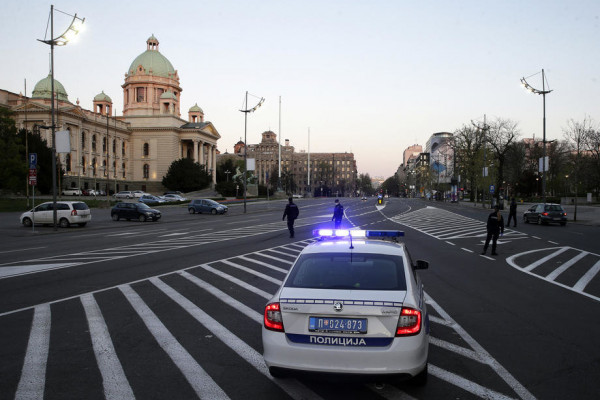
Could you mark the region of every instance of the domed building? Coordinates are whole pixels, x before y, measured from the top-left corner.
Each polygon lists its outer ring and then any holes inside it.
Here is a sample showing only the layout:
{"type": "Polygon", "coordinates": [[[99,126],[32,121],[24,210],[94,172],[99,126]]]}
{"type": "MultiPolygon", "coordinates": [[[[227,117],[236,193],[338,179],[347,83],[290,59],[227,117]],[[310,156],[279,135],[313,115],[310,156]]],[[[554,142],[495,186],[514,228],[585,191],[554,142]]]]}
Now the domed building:
{"type": "MultiPolygon", "coordinates": [[[[116,116],[111,97],[102,91],[93,98],[93,110],[85,110],[79,106],[79,99],[74,105],[69,101],[67,92],[60,82],[54,79],[56,131],[69,131],[71,152],[58,154],[58,160],[66,173],[64,182],[59,183],[59,194],[65,187],[74,187],[103,189],[108,191],[141,190],[157,193],[163,192],[162,180],[172,162],[183,157],[191,158],[203,165],[213,178],[211,182],[216,183],[216,165],[217,145],[220,135],[212,123],[204,120],[204,113],[197,103],[189,109],[187,120],[181,118],[180,103],[182,89],[177,71],[166,57],[159,52],[159,40],[152,34],[146,41],[146,50],[135,58],[125,74],[125,80],[122,85],[124,102],[122,116],[116,116]]],[[[31,98],[0,89],[0,105],[14,110],[17,127],[39,132],[51,144],[51,130],[38,127],[51,125],[51,75],[36,83],[31,98]]]]}

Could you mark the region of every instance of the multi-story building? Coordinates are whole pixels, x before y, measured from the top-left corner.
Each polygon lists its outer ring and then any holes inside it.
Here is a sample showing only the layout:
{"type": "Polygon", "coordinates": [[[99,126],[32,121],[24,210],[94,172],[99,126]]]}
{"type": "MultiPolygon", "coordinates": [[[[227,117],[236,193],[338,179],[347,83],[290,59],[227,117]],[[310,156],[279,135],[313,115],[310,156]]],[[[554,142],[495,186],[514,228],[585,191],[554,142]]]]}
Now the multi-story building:
{"type": "MultiPolygon", "coordinates": [[[[139,189],[156,192],[163,191],[161,181],[172,162],[183,157],[191,158],[205,166],[215,182],[217,143],[220,136],[213,124],[204,120],[204,113],[197,104],[189,109],[187,121],[180,117],[180,98],[182,90],[177,72],[167,58],[160,53],[158,40],[153,35],[146,40],[147,50],[134,59],[125,75],[123,86],[124,105],[122,117],[114,114],[112,99],[103,91],[93,98],[93,110],[82,109],[78,100],[72,104],[63,85],[54,78],[55,108],[55,126],[57,131],[69,131],[71,152],[58,155],[57,159],[66,174],[62,187],[100,188],[112,191],[139,189]]],[[[51,146],[51,129],[44,128],[51,126],[51,75],[37,82],[30,98],[0,89],[0,107],[8,107],[13,111],[17,127],[39,132],[51,146]]]]}
{"type": "MultiPolygon", "coordinates": [[[[291,146],[287,138],[281,148],[281,185],[295,193],[304,195],[310,193],[315,196],[351,196],[355,191],[357,172],[356,163],[353,153],[308,153],[304,151],[296,152],[294,146],[291,146]]],[[[256,165],[255,175],[258,184],[265,185],[275,176],[279,176],[279,151],[280,145],[277,140],[277,135],[271,131],[264,131],[262,135],[262,141],[257,144],[248,144],[247,158],[254,158],[256,165]]],[[[241,157],[244,150],[244,143],[240,140],[234,147],[234,153],[241,157]]]]}

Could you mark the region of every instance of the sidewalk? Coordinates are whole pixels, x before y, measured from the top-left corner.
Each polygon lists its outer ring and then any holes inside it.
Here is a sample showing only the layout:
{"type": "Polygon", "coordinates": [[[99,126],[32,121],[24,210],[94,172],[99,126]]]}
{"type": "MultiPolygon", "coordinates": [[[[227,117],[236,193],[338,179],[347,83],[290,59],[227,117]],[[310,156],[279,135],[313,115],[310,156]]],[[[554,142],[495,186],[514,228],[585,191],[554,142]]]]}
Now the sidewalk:
{"type": "MultiPolygon", "coordinates": [[[[575,205],[568,205],[563,205],[563,207],[567,213],[568,223],[573,223],[592,226],[600,226],[600,205],[577,205],[577,221],[573,220],[575,213],[575,205]]],[[[485,208],[481,203],[472,203],[469,201],[461,201],[457,203],[445,203],[450,205],[454,205],[462,207],[469,207],[487,212],[491,212],[489,203],[485,204],[485,208]]],[[[517,208],[517,222],[522,224],[523,214],[528,208],[537,203],[518,203],[517,208]]],[[[508,216],[508,208],[506,205],[505,208],[502,212],[506,219],[508,216]]],[[[428,201],[427,203],[433,206],[438,202],[435,201],[428,201]]]]}

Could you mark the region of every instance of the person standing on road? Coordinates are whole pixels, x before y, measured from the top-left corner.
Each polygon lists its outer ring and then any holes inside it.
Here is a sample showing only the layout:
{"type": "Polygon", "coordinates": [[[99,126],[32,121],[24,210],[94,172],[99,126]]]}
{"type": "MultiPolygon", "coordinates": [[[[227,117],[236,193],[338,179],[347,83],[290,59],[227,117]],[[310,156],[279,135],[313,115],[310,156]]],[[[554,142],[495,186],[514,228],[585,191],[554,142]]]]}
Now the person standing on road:
{"type": "Polygon", "coordinates": [[[508,219],[506,226],[507,227],[509,227],[511,219],[512,218],[514,218],[514,227],[516,227],[517,223],[517,219],[516,215],[517,211],[517,204],[514,197],[511,200],[508,219]]]}
{"type": "Polygon", "coordinates": [[[492,241],[492,255],[498,255],[496,251],[497,241],[499,234],[503,234],[504,230],[504,222],[503,217],[500,212],[499,205],[496,205],[494,211],[488,217],[486,229],[487,229],[487,235],[483,250],[481,254],[485,255],[491,239],[492,241]]]}
{"type": "Polygon", "coordinates": [[[293,198],[289,196],[289,202],[286,206],[283,216],[282,220],[286,220],[285,219],[287,215],[287,224],[290,234],[290,238],[294,238],[294,223],[299,214],[299,209],[297,205],[293,202],[293,198]]]}
{"type": "Polygon", "coordinates": [[[344,211],[343,204],[342,206],[338,199],[336,199],[335,202],[334,213],[332,218],[335,222],[335,229],[340,229],[342,220],[343,219],[344,211]]]}

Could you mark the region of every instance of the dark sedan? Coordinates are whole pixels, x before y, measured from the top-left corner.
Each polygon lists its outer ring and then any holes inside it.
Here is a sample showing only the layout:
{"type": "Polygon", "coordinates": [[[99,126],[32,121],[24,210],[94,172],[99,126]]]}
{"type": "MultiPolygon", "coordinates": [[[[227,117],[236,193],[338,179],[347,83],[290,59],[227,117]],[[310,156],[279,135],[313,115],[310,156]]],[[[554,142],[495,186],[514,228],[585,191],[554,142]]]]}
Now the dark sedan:
{"type": "Polygon", "coordinates": [[[158,221],[161,217],[160,211],[151,208],[147,205],[143,203],[135,203],[119,202],[111,209],[111,216],[114,221],[117,221],[122,218],[128,220],[136,219],[142,222],[149,220],[158,221]]]}
{"type": "Polygon", "coordinates": [[[188,210],[190,214],[199,213],[224,214],[228,211],[228,207],[210,199],[197,199],[191,201],[188,206],[188,210]]]}
{"type": "Polygon", "coordinates": [[[524,213],[523,218],[524,223],[528,223],[531,222],[540,224],[559,223],[563,226],[567,224],[567,214],[561,205],[550,203],[545,204],[541,203],[532,206],[524,213]]]}

